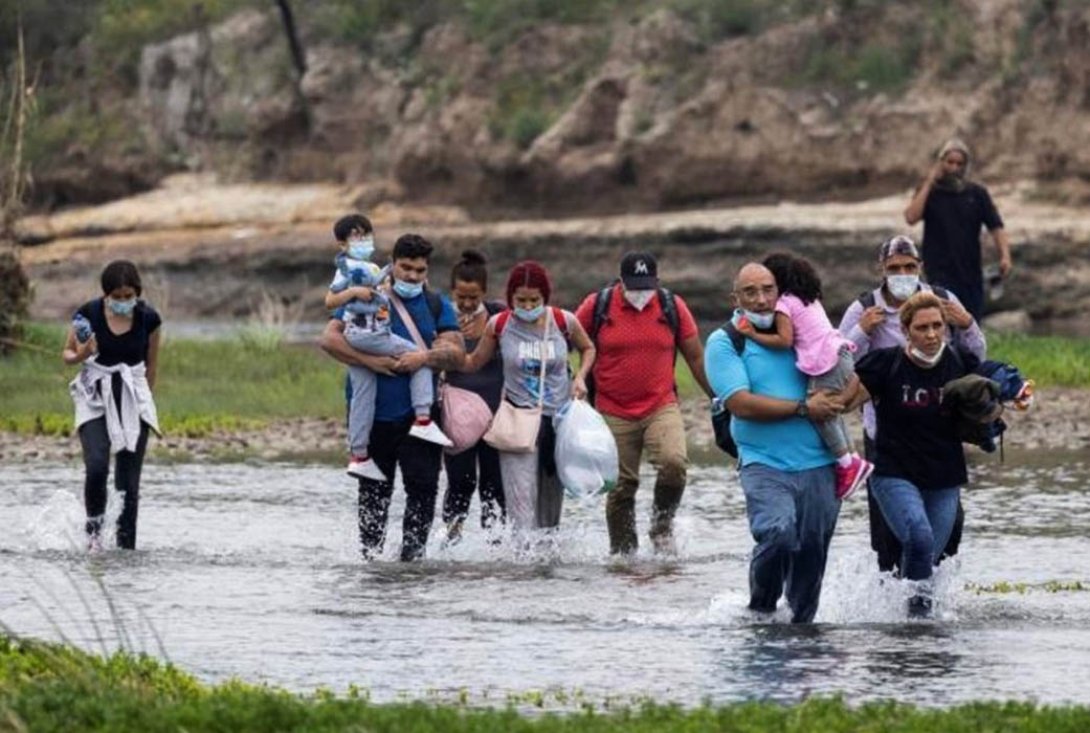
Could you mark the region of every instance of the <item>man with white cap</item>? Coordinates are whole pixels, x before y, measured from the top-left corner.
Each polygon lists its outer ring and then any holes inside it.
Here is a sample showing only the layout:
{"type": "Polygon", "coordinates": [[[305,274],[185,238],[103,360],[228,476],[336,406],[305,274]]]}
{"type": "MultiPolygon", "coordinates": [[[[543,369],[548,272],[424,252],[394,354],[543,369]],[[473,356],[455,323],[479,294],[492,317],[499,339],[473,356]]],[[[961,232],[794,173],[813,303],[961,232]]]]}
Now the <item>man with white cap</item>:
{"type": "Polygon", "coordinates": [[[939,285],[955,292],[975,320],[983,316],[984,282],[980,239],[981,227],[987,228],[996,246],[999,277],[1006,278],[1012,267],[1009,240],[1002,220],[986,188],[969,180],[970,154],[967,144],[953,137],[940,148],[936,161],[914,194],[903,214],[909,226],[924,221],[923,258],[927,265],[928,281],[933,285],[939,285]]]}
{"type": "MultiPolygon", "coordinates": [[[[879,249],[878,264],[882,280],[878,287],[863,294],[846,309],[838,329],[857,346],[853,355],[857,361],[872,350],[905,345],[906,338],[898,317],[898,309],[910,297],[918,292],[932,292],[942,300],[945,319],[949,326],[946,342],[961,352],[969,352],[983,362],[986,355],[985,336],[977,323],[953,293],[940,286],[933,286],[923,282],[920,277],[924,262],[915,243],[910,237],[898,235],[884,241],[879,249]]],[[[872,550],[876,551],[879,568],[884,571],[892,570],[901,560],[901,547],[868,491],[872,550]]],[[[868,402],[863,405],[864,439],[865,454],[870,461],[875,459],[874,443],[876,428],[876,418],[873,404],[868,402]]],[[[951,555],[956,553],[963,517],[959,504],[958,518],[945,554],[951,555]]]]}

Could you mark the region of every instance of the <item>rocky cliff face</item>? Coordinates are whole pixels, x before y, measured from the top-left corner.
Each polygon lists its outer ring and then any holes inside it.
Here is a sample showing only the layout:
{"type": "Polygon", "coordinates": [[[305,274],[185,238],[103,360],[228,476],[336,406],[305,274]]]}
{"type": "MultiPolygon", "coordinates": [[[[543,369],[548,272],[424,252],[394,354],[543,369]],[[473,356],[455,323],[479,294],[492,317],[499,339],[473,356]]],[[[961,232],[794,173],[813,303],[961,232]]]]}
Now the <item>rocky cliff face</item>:
{"type": "Polygon", "coordinates": [[[293,68],[277,15],[252,10],[209,29],[144,48],[140,70],[140,102],[149,136],[192,168],[216,170],[229,177],[374,183],[371,200],[394,197],[457,203],[478,211],[511,209],[557,213],[678,207],[738,197],[807,196],[901,190],[919,178],[941,139],[958,133],[973,144],[985,182],[1034,178],[1045,186],[1082,197],[1090,187],[1090,7],[1085,3],[990,1],[938,4],[837,3],[821,13],[771,24],[760,33],[710,41],[701,25],[666,9],[591,25],[538,24],[498,44],[478,40],[457,21],[439,22],[416,34],[401,26],[376,33],[365,50],[332,42],[299,13],[307,70],[300,77],[293,68]]]}

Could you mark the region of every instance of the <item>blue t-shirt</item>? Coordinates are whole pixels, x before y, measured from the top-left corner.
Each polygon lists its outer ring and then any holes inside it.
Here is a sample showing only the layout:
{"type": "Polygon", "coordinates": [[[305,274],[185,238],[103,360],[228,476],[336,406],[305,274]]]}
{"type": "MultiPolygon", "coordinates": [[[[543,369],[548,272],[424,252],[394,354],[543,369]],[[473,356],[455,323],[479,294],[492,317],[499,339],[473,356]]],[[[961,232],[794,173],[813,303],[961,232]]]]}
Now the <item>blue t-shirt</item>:
{"type": "MultiPolygon", "coordinates": [[[[716,329],[707,341],[705,352],[705,372],[717,398],[725,399],[742,390],[758,395],[794,401],[804,399],[807,392],[807,377],[796,369],[794,349],[768,349],[747,338],[742,355],[737,353],[728,335],[721,329],[716,329]]],[[[731,433],[738,447],[740,465],[761,464],[784,471],[801,471],[832,464],[834,460],[810,420],[797,417],[768,421],[755,421],[732,416],[731,433]]]]}
{"type": "MultiPolygon", "coordinates": [[[[376,400],[374,421],[379,422],[399,422],[414,415],[410,390],[410,374],[400,374],[394,377],[378,374],[376,386],[376,400]]],[[[438,322],[434,319],[426,295],[422,294],[413,299],[401,299],[426,345],[430,348],[437,334],[449,331],[460,331],[454,308],[446,296],[435,293],[440,302],[438,322]]],[[[402,321],[398,309],[391,307],[390,312],[392,332],[412,341],[412,336],[402,321]]],[[[333,318],[343,321],[346,314],[343,306],[333,314],[333,318]]]]}

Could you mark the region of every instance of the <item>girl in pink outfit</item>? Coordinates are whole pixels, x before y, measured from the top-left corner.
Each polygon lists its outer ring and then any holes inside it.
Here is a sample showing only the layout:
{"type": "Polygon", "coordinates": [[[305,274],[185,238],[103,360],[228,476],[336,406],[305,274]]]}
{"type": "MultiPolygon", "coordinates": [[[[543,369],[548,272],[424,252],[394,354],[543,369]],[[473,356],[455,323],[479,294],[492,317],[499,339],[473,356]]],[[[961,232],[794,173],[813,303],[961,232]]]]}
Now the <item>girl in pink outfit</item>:
{"type": "MultiPolygon", "coordinates": [[[[773,253],[762,262],[773,273],[780,295],[777,304],[773,328],[766,332],[759,331],[750,323],[739,324],[739,332],[768,348],[795,348],[797,369],[809,376],[809,391],[828,390],[850,394],[858,383],[855,377],[852,353],[856,346],[833,327],[820,301],[822,293],[820,278],[809,261],[786,253],[773,253]]],[[[815,422],[815,426],[829,450],[836,456],[837,498],[845,499],[867,480],[874,466],[853,451],[852,441],[840,416],[824,422],[815,422]]]]}

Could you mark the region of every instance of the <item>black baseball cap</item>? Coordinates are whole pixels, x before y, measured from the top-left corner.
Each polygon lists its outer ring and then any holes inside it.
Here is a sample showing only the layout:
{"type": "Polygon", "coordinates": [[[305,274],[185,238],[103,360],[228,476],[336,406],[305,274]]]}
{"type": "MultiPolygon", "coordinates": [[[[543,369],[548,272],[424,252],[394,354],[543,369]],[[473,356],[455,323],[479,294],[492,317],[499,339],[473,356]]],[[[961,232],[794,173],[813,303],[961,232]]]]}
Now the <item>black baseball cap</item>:
{"type": "Polygon", "coordinates": [[[621,279],[626,289],[635,290],[645,290],[657,288],[659,283],[657,273],[657,262],[654,256],[647,252],[628,252],[622,258],[620,267],[621,279]]]}

